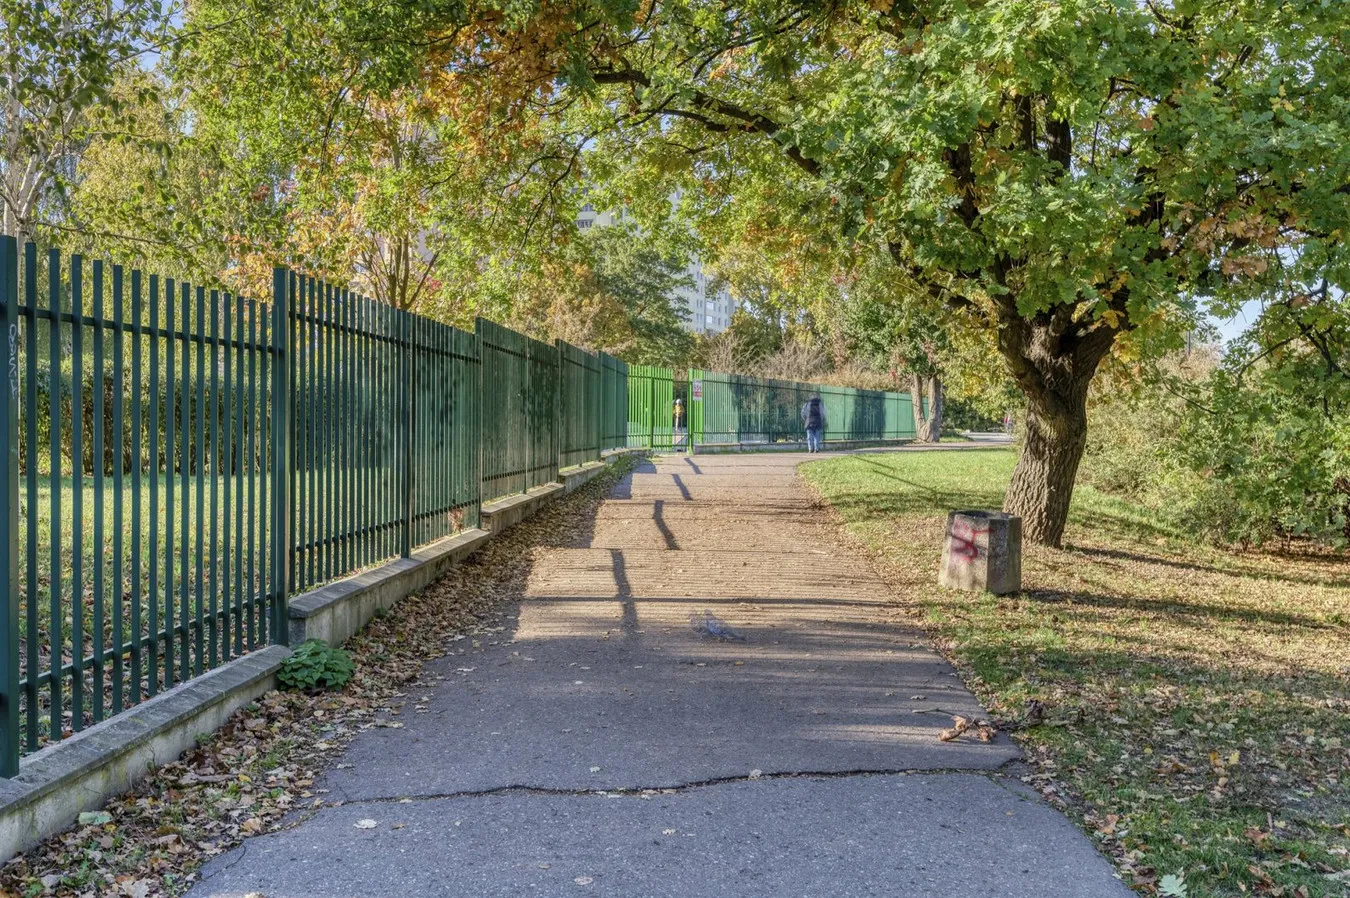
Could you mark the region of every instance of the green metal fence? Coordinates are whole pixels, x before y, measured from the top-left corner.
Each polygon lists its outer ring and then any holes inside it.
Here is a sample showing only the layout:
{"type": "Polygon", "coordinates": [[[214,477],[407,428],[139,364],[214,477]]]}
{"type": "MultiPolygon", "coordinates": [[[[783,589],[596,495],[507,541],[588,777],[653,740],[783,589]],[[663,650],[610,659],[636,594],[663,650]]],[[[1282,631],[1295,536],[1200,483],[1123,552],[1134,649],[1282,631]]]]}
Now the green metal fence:
{"type": "Polygon", "coordinates": [[[277,270],[269,304],[27,245],[21,258],[14,238],[0,237],[0,309],[9,338],[3,344],[10,389],[0,394],[0,447],[7,461],[0,497],[7,520],[0,546],[0,776],[17,773],[20,754],[65,737],[260,645],[287,641],[287,596],[479,523],[480,361],[476,335],[392,309],[316,279],[277,270]]]}
{"type": "Polygon", "coordinates": [[[628,427],[629,405],[628,396],[629,366],[622,361],[601,352],[600,357],[602,365],[601,434],[602,450],[622,449],[628,445],[628,427]]]}
{"type": "Polygon", "coordinates": [[[767,443],[804,440],[801,408],[812,395],[820,395],[825,409],[825,440],[850,441],[912,439],[916,434],[910,395],[789,381],[773,380],[694,369],[690,372],[691,422],[694,444],[767,443]]]}
{"type": "Polygon", "coordinates": [[[265,642],[285,641],[286,542],[285,409],[289,407],[290,369],[286,280],[280,278],[282,301],[271,306],[138,272],[26,247],[20,264],[16,241],[0,237],[0,294],[8,337],[4,349],[10,389],[4,392],[1,432],[6,466],[3,609],[0,644],[4,717],[0,722],[0,774],[16,773],[20,748],[32,751],[265,642]]]}
{"type": "Polygon", "coordinates": [[[559,369],[559,411],[557,429],[559,441],[559,465],[568,467],[599,459],[603,442],[604,421],[601,410],[604,392],[604,367],[600,358],[559,340],[557,346],[559,369]]]}
{"type": "Polygon", "coordinates": [[[599,460],[603,451],[625,446],[627,429],[627,365],[605,353],[591,353],[559,340],[557,346],[559,373],[559,398],[557,431],[559,442],[559,465],[567,467],[599,460]]]}
{"type": "Polygon", "coordinates": [[[556,481],[559,467],[559,443],[555,419],[560,384],[557,348],[480,318],[476,324],[482,368],[482,494],[485,500],[505,496],[556,481]]]}

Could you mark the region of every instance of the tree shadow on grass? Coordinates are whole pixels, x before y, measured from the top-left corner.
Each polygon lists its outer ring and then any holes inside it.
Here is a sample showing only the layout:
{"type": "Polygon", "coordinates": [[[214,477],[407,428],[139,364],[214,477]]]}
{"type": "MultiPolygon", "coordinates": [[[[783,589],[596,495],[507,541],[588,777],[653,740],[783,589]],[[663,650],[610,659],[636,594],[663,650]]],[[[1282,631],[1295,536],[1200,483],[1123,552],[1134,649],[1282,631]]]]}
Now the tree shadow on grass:
{"type": "Polygon", "coordinates": [[[1300,576],[1292,572],[1274,571],[1250,565],[1236,565],[1224,567],[1187,561],[1140,552],[1085,546],[1073,546],[1072,551],[1097,559],[1111,559],[1126,562],[1158,565],[1180,570],[1186,570],[1202,573],[1331,588],[1350,588],[1350,559],[1326,557],[1318,560],[1322,564],[1347,571],[1342,576],[1331,578],[1317,578],[1300,576]]]}
{"type": "MultiPolygon", "coordinates": [[[[1233,622],[1238,621],[1255,625],[1297,627],[1314,630],[1347,630],[1330,622],[1303,615],[1250,607],[1234,607],[1223,605],[1181,601],[1169,598],[1151,599],[1084,591],[1034,590],[1023,591],[1020,596],[1042,605],[1123,610],[1166,615],[1188,619],[1188,623],[1211,621],[1233,622]]],[[[1350,640],[1350,629],[1346,637],[1350,640]]]]}

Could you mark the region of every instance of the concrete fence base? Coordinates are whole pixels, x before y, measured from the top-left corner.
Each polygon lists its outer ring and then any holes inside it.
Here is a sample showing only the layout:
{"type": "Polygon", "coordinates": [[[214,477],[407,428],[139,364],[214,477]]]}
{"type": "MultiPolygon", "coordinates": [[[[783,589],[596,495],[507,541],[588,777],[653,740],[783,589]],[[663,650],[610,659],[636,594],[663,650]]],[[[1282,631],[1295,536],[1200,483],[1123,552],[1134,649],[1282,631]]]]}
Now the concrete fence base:
{"type": "MultiPolygon", "coordinates": [[[[291,649],[266,645],[22,759],[19,776],[0,782],[0,863],[74,824],[80,813],[100,808],[108,799],[129,790],[153,766],[169,763],[196,746],[199,737],[219,729],[233,713],[277,686],[276,675],[291,649]]],[[[434,582],[496,535],[607,470],[612,461],[647,450],[619,450],[605,455],[605,460],[562,471],[559,482],[482,506],[483,526],[422,547],[411,555],[291,598],[289,608],[291,645],[314,637],[336,646],[358,632],[379,612],[434,582]]]]}
{"type": "Polygon", "coordinates": [[[99,809],[107,799],[130,789],[152,766],[169,763],[197,744],[198,736],[219,729],[233,713],[276,686],[276,674],[291,650],[269,645],[168,690],[116,716],[22,759],[20,775],[0,782],[0,856],[7,859],[73,824],[80,813],[99,809]]]}

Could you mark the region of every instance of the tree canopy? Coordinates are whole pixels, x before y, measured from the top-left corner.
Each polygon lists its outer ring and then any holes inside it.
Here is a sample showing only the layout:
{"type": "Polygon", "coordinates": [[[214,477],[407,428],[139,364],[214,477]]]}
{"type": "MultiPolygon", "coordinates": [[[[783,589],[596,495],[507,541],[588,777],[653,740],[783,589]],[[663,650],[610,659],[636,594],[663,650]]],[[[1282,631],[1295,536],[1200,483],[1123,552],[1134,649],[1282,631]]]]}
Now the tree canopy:
{"type": "MultiPolygon", "coordinates": [[[[530,174],[538,191],[578,174],[583,152],[629,174],[613,182],[633,206],[661,201],[673,182],[687,186],[690,208],[714,233],[732,197],[755,196],[754,208],[775,210],[753,225],[785,236],[810,228],[841,241],[867,238],[887,248],[896,281],[960,313],[964,326],[988,330],[1029,407],[1025,448],[1007,499],[1034,540],[1058,544],[1086,431],[1087,386],[1109,352],[1157,353],[1194,328],[1203,309],[1324,277],[1345,280],[1344,226],[1350,215],[1350,152],[1343,100],[1350,88],[1345,6],[1316,0],[1237,0],[1228,4],[1078,0],[1072,2],[909,0],[820,3],[590,0],[357,5],[328,9],[297,2],[271,27],[323,38],[331,69],[349,73],[344,91],[421,88],[456,122],[459,150],[530,174]]],[[[264,26],[248,43],[275,39],[264,26]]],[[[725,227],[750,224],[731,213],[725,227]]]]}
{"type": "MultiPolygon", "coordinates": [[[[169,71],[191,110],[184,127],[200,152],[216,154],[212,190],[231,232],[224,238],[241,275],[277,262],[324,271],[347,268],[388,302],[411,306],[501,253],[506,242],[557,258],[581,202],[630,210],[641,221],[684,220],[711,246],[753,245],[781,269],[866,269],[884,288],[896,348],[920,363],[936,345],[993,346],[1028,403],[1023,451],[1005,502],[1034,541],[1058,545],[1086,436],[1088,388],[1105,358],[1150,359],[1172,350],[1210,314],[1257,296],[1310,297],[1322,283],[1337,297],[1347,284],[1345,228],[1350,219],[1349,16],[1345,4],[1316,0],[802,0],[430,0],[416,5],[370,0],[198,0],[189,6],[169,71]]],[[[8,85],[74,102],[110,90],[98,64],[86,90],[68,91],[56,62],[8,85]]],[[[15,0],[47,47],[76,38],[15,0]]]]}

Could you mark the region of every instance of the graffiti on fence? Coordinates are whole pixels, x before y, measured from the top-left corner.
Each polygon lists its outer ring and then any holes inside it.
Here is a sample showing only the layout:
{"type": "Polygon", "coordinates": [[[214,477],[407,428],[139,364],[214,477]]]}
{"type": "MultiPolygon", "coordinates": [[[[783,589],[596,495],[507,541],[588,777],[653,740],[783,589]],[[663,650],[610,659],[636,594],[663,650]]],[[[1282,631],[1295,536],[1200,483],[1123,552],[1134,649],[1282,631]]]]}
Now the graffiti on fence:
{"type": "MultiPolygon", "coordinates": [[[[9,367],[8,376],[11,395],[17,399],[19,387],[18,356],[17,342],[18,328],[17,323],[12,323],[9,328],[8,336],[9,344],[9,367]]],[[[17,453],[17,441],[13,452],[17,453]]]]}

